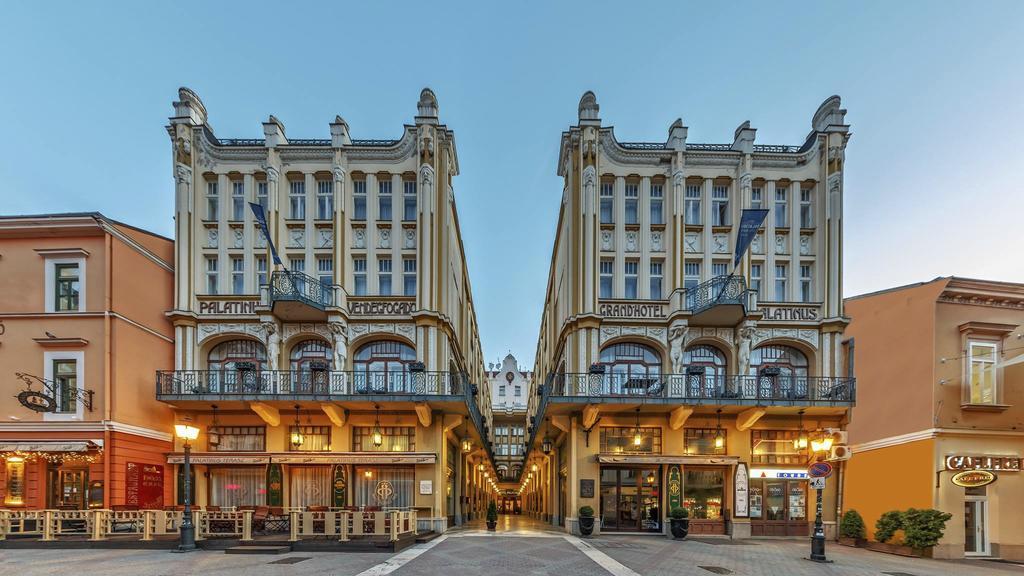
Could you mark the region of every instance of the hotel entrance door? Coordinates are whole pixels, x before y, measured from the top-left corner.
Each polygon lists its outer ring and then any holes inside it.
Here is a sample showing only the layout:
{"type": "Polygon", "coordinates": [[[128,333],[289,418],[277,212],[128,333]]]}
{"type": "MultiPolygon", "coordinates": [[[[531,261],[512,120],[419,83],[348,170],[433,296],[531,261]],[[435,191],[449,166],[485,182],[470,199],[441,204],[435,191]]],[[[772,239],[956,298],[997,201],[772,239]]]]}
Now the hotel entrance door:
{"type": "Polygon", "coordinates": [[[601,468],[601,530],[616,531],[661,531],[660,484],[660,471],[656,468],[601,468]]]}
{"type": "Polygon", "coordinates": [[[990,556],[989,540],[987,527],[988,505],[986,496],[977,496],[967,495],[965,503],[965,556],[990,556]]]}

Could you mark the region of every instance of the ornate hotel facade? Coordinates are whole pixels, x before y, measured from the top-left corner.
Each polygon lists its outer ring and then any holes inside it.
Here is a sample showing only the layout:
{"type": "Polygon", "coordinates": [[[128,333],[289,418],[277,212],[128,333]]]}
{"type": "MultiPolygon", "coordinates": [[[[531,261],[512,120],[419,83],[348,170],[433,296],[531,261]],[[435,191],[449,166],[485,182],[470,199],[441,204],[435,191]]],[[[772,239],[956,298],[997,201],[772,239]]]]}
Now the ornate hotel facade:
{"type": "MultiPolygon", "coordinates": [[[[482,475],[491,469],[487,442],[490,402],[452,184],[459,170],[453,131],[439,122],[437,100],[429,88],[422,91],[415,120],[394,140],[354,140],[340,116],[330,124],[330,139],[289,139],[282,122],[272,116],[263,125],[264,139],[220,139],[208,123],[206,108],[194,92],[182,88],[167,130],[172,143],[176,198],[176,270],[174,304],[175,370],[157,374],[156,397],[174,408],[176,419],[197,423],[201,432],[194,448],[196,502],[209,506],[243,505],[401,507],[418,509],[421,526],[439,530],[481,512],[489,489],[482,475]],[[269,239],[254,214],[265,212],[269,239]]],[[[167,460],[178,465],[182,460],[180,440],[167,460]]]]}
{"type": "MultiPolygon", "coordinates": [[[[843,166],[849,131],[838,96],[827,99],[813,116],[807,140],[797,146],[755,145],[755,129],[746,121],[736,130],[732,144],[698,144],[687,141],[687,127],[677,119],[664,142],[618,142],[612,128],[601,123],[596,97],[588,91],[579,102],[579,122],[562,134],[557,173],[565,180],[536,355],[534,390],[530,398],[529,467],[538,471],[522,480],[520,490],[539,499],[543,517],[574,532],[580,507],[593,507],[599,530],[666,532],[668,511],[678,506],[689,509],[692,533],[807,536],[814,514],[814,494],[805,478],[809,461],[843,459],[844,428],[855,399],[854,381],[846,372],[842,286],[843,166]],[[768,216],[735,267],[734,254],[743,209],[768,209],[768,216]]],[[[825,520],[831,532],[838,508],[835,476],[824,490],[825,520]]]]}

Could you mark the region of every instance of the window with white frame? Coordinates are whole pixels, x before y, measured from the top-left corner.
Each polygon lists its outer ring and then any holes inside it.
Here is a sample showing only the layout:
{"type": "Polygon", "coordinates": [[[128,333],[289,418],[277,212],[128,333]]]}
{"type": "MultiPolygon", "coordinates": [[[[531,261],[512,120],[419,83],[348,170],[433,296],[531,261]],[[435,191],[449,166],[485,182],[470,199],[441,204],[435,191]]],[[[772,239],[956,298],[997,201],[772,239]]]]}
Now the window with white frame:
{"type": "Polygon", "coordinates": [[[417,183],[414,181],[403,181],[403,196],[404,200],[403,221],[415,221],[417,217],[417,183]]]}
{"type": "Polygon", "coordinates": [[[701,197],[702,187],[699,185],[687,185],[685,193],[684,212],[684,223],[691,225],[701,225],[701,197]]]}
{"type": "Polygon", "coordinates": [[[81,310],[80,292],[81,282],[80,264],[76,262],[61,262],[52,264],[54,281],[53,300],[54,307],[53,312],[73,312],[81,310]]]}
{"type": "Polygon", "coordinates": [[[625,263],[625,271],[624,275],[625,283],[625,289],[624,298],[629,299],[636,299],[638,296],[637,292],[638,282],[638,261],[634,260],[627,260],[625,263]]]}
{"type": "Polygon", "coordinates": [[[809,302],[813,301],[812,283],[813,274],[812,265],[808,264],[800,264],[800,294],[802,302],[809,302]]]}
{"type": "Polygon", "coordinates": [[[232,221],[241,221],[244,219],[245,207],[244,181],[232,181],[232,221]]]}
{"type": "Polygon", "coordinates": [[[657,300],[662,299],[663,283],[663,262],[659,260],[650,262],[650,284],[649,282],[650,293],[649,298],[657,300]]]}
{"type": "Polygon", "coordinates": [[[998,348],[996,342],[976,341],[968,341],[968,370],[969,404],[997,404],[997,368],[998,348]]]}
{"type": "Polygon", "coordinates": [[[712,262],[712,278],[717,277],[726,276],[728,273],[728,263],[724,262],[712,262]]]}
{"type": "Polygon", "coordinates": [[[664,186],[660,183],[652,183],[650,191],[650,224],[655,225],[664,224],[664,186]]]}
{"type": "Polygon", "coordinates": [[[240,256],[231,256],[231,294],[245,294],[244,279],[244,259],[240,256]]]}
{"type": "Polygon", "coordinates": [[[763,299],[762,290],[761,292],[763,273],[763,265],[760,263],[752,263],[751,266],[750,289],[756,293],[759,299],[763,299]]]}
{"type": "Polygon", "coordinates": [[[813,189],[809,188],[802,188],[800,192],[800,226],[803,228],[809,228],[813,227],[813,189]]]}
{"type": "Polygon", "coordinates": [[[76,406],[77,394],[77,362],[73,359],[58,359],[53,361],[52,369],[56,404],[56,413],[74,413],[78,410],[76,406]]]}
{"type": "Polygon", "coordinates": [[[207,183],[206,191],[207,209],[206,220],[211,221],[216,221],[219,217],[219,199],[218,186],[217,182],[212,181],[207,183]]]}
{"type": "Polygon", "coordinates": [[[333,258],[321,256],[317,258],[317,271],[318,279],[323,287],[330,287],[333,283],[333,258]]]}
{"type": "Polygon", "coordinates": [[[726,226],[730,224],[729,213],[729,190],[728,186],[714,186],[712,189],[712,226],[726,226]]]}
{"type": "Polygon", "coordinates": [[[255,277],[256,281],[256,292],[258,293],[261,286],[268,284],[268,261],[266,256],[262,255],[255,256],[255,267],[256,273],[255,277]]]}
{"type": "Polygon", "coordinates": [[[214,256],[206,256],[206,293],[209,295],[214,295],[218,294],[218,259],[214,256]]]}
{"type": "Polygon", "coordinates": [[[787,189],[777,183],[775,191],[775,202],[774,206],[775,218],[775,227],[788,227],[788,212],[787,189]]]}
{"type": "Polygon", "coordinates": [[[317,220],[329,220],[333,218],[334,207],[333,186],[333,181],[329,180],[319,180],[317,183],[317,220]]]}
{"type": "Polygon", "coordinates": [[[390,257],[378,257],[378,294],[384,296],[390,296],[392,293],[392,261],[390,257]]]}
{"type": "Polygon", "coordinates": [[[605,258],[600,261],[600,298],[612,298],[613,288],[613,278],[614,260],[605,258]]]}
{"type": "Polygon", "coordinates": [[[600,192],[600,220],[602,224],[610,224],[614,222],[613,193],[613,183],[609,181],[605,181],[601,183],[600,192]]]}
{"type": "Polygon", "coordinates": [[[627,183],[625,186],[624,199],[625,197],[625,224],[638,224],[639,220],[638,217],[639,185],[635,183],[627,183]]]}
{"type": "Polygon", "coordinates": [[[701,263],[698,261],[686,261],[684,264],[684,287],[687,289],[695,288],[700,282],[701,276],[701,263]]]}
{"type": "Polygon", "coordinates": [[[774,301],[787,301],[787,276],[788,268],[786,264],[775,264],[775,286],[774,301]]]}
{"type": "Polygon", "coordinates": [[[260,205],[265,211],[269,209],[268,192],[268,183],[265,181],[258,181],[256,184],[256,203],[260,205]]]}
{"type": "Polygon", "coordinates": [[[365,257],[353,257],[353,269],[354,279],[353,294],[359,296],[367,295],[367,262],[365,257]]]}
{"type": "Polygon", "coordinates": [[[392,182],[389,180],[382,180],[378,182],[378,220],[382,220],[387,221],[392,219],[392,182]]]}
{"type": "Polygon", "coordinates": [[[416,258],[403,258],[403,294],[406,296],[414,296],[416,293],[416,278],[417,274],[416,258]]]}
{"type": "Polygon", "coordinates": [[[293,180],[289,182],[289,204],[290,208],[289,215],[289,219],[300,220],[305,219],[306,197],[305,182],[302,180],[293,180]]]}
{"type": "Polygon", "coordinates": [[[753,187],[751,190],[751,209],[761,209],[763,206],[763,189],[760,187],[753,187]]]}
{"type": "Polygon", "coordinates": [[[366,180],[360,179],[353,181],[353,209],[352,220],[365,221],[367,217],[366,180]]]}

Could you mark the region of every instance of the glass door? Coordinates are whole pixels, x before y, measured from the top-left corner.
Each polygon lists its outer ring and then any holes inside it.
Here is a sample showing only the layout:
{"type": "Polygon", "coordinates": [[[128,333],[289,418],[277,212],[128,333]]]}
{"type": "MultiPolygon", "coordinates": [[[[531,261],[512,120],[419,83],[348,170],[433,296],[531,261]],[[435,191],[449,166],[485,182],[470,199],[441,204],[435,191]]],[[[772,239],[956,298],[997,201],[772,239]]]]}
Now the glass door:
{"type": "Polygon", "coordinates": [[[85,470],[61,470],[59,473],[59,509],[74,509],[76,510],[85,509],[85,470]]]}
{"type": "Polygon", "coordinates": [[[981,497],[972,497],[968,496],[965,502],[965,555],[980,556],[990,555],[987,526],[987,498],[981,497]]]}
{"type": "Polygon", "coordinates": [[[601,472],[601,490],[600,499],[601,529],[611,531],[661,531],[660,486],[661,479],[657,468],[625,468],[621,469],[603,468],[601,472]]]}
{"type": "Polygon", "coordinates": [[[601,492],[600,496],[601,516],[601,530],[615,530],[619,529],[618,516],[618,504],[619,500],[618,493],[618,469],[601,468],[601,492]]]}

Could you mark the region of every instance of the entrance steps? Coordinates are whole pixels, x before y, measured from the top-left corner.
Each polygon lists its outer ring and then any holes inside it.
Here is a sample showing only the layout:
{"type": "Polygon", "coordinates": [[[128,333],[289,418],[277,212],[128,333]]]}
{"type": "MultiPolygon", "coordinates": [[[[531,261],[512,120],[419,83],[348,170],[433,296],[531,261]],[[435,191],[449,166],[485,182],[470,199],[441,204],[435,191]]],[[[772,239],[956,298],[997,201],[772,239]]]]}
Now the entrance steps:
{"type": "Polygon", "coordinates": [[[225,549],[225,554],[251,554],[270,555],[285,554],[293,551],[290,545],[285,546],[275,545],[241,545],[225,549]]]}

